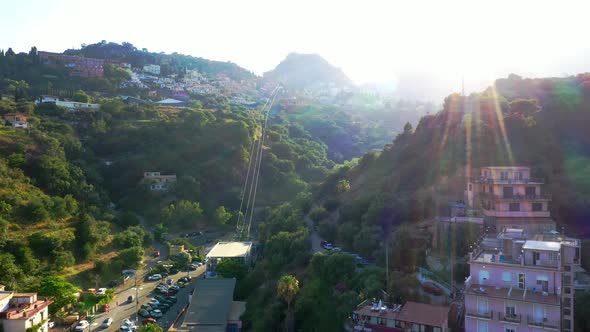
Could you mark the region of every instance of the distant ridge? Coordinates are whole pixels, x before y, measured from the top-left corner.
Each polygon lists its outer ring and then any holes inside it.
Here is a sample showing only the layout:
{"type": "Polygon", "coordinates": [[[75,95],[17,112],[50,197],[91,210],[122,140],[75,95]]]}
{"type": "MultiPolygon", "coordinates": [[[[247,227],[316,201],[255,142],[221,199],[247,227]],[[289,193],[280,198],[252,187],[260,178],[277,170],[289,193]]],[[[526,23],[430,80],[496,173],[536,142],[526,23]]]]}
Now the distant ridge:
{"type": "Polygon", "coordinates": [[[307,54],[291,53],[274,69],[263,74],[263,81],[283,84],[286,88],[296,90],[311,89],[311,90],[329,86],[339,88],[353,87],[354,83],[347,77],[341,69],[335,67],[319,55],[315,54],[307,54]]]}

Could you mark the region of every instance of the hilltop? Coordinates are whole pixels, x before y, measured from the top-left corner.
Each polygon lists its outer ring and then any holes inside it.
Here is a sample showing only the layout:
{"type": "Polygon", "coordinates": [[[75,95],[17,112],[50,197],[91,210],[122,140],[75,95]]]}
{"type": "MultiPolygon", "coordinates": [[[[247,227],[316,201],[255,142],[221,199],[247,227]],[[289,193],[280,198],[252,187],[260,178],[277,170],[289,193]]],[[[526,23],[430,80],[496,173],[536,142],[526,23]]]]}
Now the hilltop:
{"type": "Polygon", "coordinates": [[[274,82],[283,84],[286,88],[296,90],[302,90],[307,89],[311,90],[328,87],[339,88],[349,88],[354,86],[353,82],[347,77],[341,69],[335,67],[319,55],[315,54],[308,54],[290,53],[287,57],[272,70],[263,74],[263,78],[265,82],[274,82]]]}

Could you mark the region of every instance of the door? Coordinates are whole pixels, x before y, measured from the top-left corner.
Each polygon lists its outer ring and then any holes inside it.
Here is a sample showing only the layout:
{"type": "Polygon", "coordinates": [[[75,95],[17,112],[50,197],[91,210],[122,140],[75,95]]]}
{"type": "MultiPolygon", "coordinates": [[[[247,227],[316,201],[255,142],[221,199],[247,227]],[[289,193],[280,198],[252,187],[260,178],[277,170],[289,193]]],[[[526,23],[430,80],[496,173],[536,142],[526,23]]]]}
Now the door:
{"type": "Polygon", "coordinates": [[[528,197],[535,197],[536,193],[536,191],[535,187],[526,187],[525,190],[525,195],[528,197]]]}
{"type": "Polygon", "coordinates": [[[488,299],[483,297],[479,297],[478,300],[478,313],[481,315],[487,315],[489,311],[489,306],[488,299]]]}
{"type": "Polygon", "coordinates": [[[540,259],[540,253],[538,252],[533,252],[533,265],[535,266],[537,265],[537,261],[541,260],[540,259]]]}
{"type": "Polygon", "coordinates": [[[542,322],[545,316],[544,309],[544,308],[542,305],[534,304],[533,319],[534,317],[535,322],[542,322]]]}
{"type": "Polygon", "coordinates": [[[513,187],[503,187],[503,198],[513,198],[513,187]]]}
{"type": "Polygon", "coordinates": [[[518,285],[519,289],[525,289],[526,285],[525,280],[525,274],[523,273],[519,273],[518,276],[518,285]]]}

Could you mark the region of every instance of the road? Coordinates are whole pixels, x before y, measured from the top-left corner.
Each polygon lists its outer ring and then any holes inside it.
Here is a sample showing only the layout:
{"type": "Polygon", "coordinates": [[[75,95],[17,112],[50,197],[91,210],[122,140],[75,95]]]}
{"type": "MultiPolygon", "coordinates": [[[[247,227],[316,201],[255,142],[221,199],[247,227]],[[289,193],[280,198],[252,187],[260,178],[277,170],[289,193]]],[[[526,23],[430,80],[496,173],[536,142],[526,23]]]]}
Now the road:
{"type": "MultiPolygon", "coordinates": [[[[135,299],[136,289],[132,281],[129,285],[116,294],[115,298],[111,304],[111,310],[107,313],[101,313],[95,316],[91,326],[91,331],[104,331],[109,332],[114,331],[118,331],[121,323],[125,319],[136,320],[136,303],[126,303],[127,299],[131,294],[135,299]],[[113,318],[113,324],[108,329],[102,329],[100,325],[108,317],[113,318]]],[[[178,301],[162,318],[158,319],[158,325],[164,328],[170,326],[174,321],[177,315],[188,302],[188,296],[194,287],[194,281],[205,272],[205,267],[203,266],[194,271],[189,272],[192,278],[191,283],[187,284],[185,288],[181,288],[177,295],[178,301]]],[[[139,306],[149,302],[149,299],[155,295],[154,290],[159,282],[142,281],[138,281],[139,306]]],[[[170,276],[175,280],[187,275],[186,271],[170,276]]],[[[139,317],[138,324],[145,318],[139,317]]]]}
{"type": "Polygon", "coordinates": [[[320,252],[324,251],[325,250],[321,245],[321,241],[323,240],[319,235],[316,229],[315,229],[313,221],[309,218],[309,215],[305,215],[305,223],[307,224],[309,231],[309,236],[311,243],[312,251],[313,253],[320,252]]]}

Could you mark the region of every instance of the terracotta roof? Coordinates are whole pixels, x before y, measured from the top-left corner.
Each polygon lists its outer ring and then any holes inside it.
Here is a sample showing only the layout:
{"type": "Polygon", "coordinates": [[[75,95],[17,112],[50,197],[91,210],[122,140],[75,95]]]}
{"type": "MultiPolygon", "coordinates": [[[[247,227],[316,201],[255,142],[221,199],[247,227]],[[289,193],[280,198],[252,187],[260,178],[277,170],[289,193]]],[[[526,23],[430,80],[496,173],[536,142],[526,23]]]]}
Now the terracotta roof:
{"type": "Polygon", "coordinates": [[[355,313],[362,315],[398,320],[410,323],[414,323],[437,327],[442,327],[447,325],[448,319],[449,307],[438,306],[427,304],[413,302],[407,301],[399,311],[395,311],[391,308],[379,311],[375,311],[371,310],[371,304],[368,304],[356,310],[355,313]]]}
{"type": "Polygon", "coordinates": [[[428,304],[413,302],[407,302],[402,308],[399,314],[399,320],[437,327],[441,327],[445,325],[448,320],[448,315],[450,308],[448,307],[437,306],[428,304]]]}

